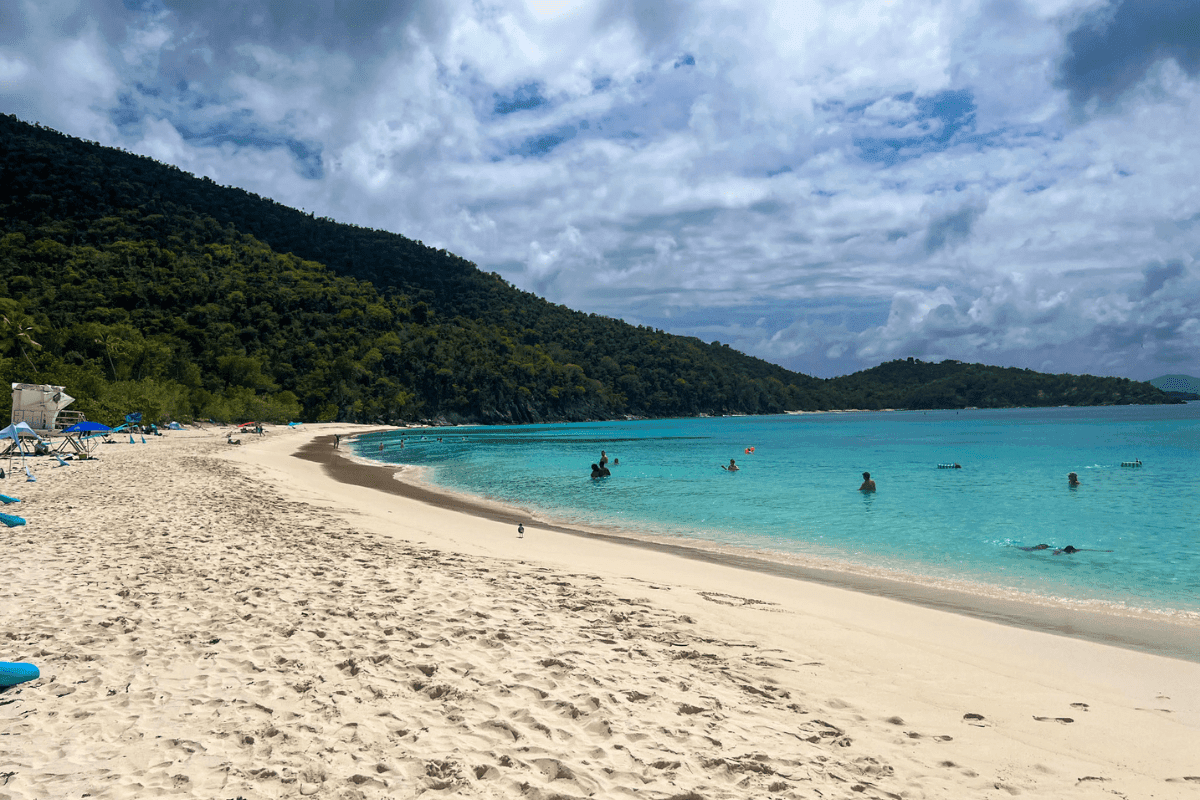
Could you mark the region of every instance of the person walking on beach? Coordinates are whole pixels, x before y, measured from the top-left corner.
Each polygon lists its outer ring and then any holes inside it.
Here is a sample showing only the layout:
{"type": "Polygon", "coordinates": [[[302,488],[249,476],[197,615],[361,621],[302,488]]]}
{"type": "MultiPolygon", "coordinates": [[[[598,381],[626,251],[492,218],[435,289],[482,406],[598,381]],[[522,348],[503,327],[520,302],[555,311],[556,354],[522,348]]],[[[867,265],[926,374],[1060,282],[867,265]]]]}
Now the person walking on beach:
{"type": "Polygon", "coordinates": [[[862,476],[864,480],[859,489],[862,492],[876,492],[876,484],[871,478],[870,472],[863,472],[862,476]]]}
{"type": "Polygon", "coordinates": [[[340,434],[335,434],[335,449],[338,449],[340,446],[340,434]]]}

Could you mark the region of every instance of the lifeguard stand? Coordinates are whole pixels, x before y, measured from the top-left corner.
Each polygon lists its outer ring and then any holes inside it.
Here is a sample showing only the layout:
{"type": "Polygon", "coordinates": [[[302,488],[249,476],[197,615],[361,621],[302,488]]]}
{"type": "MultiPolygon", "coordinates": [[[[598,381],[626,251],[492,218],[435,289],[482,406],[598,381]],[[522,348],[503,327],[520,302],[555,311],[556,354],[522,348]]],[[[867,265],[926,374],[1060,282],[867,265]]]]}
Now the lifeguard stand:
{"type": "Polygon", "coordinates": [[[60,386],[17,383],[12,383],[12,406],[11,423],[24,422],[40,434],[45,435],[57,432],[61,428],[73,424],[83,417],[80,413],[63,411],[75,398],[65,393],[65,387],[60,386]]]}

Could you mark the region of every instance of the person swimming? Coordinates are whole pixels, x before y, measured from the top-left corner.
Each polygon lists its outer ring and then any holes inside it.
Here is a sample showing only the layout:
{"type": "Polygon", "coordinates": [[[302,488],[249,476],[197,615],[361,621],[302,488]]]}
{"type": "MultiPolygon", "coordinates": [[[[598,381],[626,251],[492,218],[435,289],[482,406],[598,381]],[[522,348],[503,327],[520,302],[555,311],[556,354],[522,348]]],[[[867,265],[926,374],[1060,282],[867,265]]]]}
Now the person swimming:
{"type": "Polygon", "coordinates": [[[735,460],[731,458],[728,466],[720,465],[723,470],[730,471],[738,471],[741,469],[736,466],[735,460]]]}
{"type": "MultiPolygon", "coordinates": [[[[1053,549],[1052,555],[1058,555],[1065,554],[1072,555],[1079,552],[1103,552],[1110,553],[1114,550],[1077,548],[1072,545],[1067,546],[1053,549]]],[[[1034,546],[1019,546],[1017,548],[1027,552],[1047,550],[1051,549],[1050,545],[1042,543],[1034,546]]]]}
{"type": "Polygon", "coordinates": [[[859,491],[866,492],[876,492],[876,484],[871,478],[870,472],[864,472],[862,475],[864,480],[860,487],[859,491]]]}
{"type": "Polygon", "coordinates": [[[1068,475],[1068,484],[1070,488],[1078,487],[1080,484],[1077,474],[1074,472],[1070,472],[1068,475]]]}
{"type": "Polygon", "coordinates": [[[599,478],[608,476],[612,473],[606,467],[593,463],[591,466],[591,478],[599,478]]]}

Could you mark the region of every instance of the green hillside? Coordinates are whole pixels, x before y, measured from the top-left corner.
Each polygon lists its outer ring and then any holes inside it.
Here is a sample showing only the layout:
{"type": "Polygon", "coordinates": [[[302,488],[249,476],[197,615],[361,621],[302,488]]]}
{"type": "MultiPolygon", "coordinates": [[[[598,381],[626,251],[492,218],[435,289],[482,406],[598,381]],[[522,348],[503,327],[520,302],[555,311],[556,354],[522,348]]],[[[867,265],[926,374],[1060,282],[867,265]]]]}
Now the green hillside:
{"type": "Polygon", "coordinates": [[[844,378],[821,381],[742,354],[720,343],[707,343],[557,306],[518,289],[462,259],[395,234],[322,220],[252,194],[188,175],[177,168],[0,116],[0,379],[66,385],[89,418],[111,422],[127,411],[142,410],[149,418],[288,419],[390,422],[421,420],[520,422],[887,407],[1165,402],[1168,397],[1144,383],[1008,371],[1017,386],[1002,390],[994,367],[895,363],[844,378]]]}
{"type": "Polygon", "coordinates": [[[885,407],[919,409],[979,407],[984,408],[1028,406],[1044,407],[1065,405],[1082,406],[1176,402],[1147,383],[1127,379],[1065,374],[1053,375],[1015,368],[1005,368],[948,360],[937,363],[928,363],[911,358],[892,362],[831,381],[841,397],[864,397],[869,408],[885,407]]]}

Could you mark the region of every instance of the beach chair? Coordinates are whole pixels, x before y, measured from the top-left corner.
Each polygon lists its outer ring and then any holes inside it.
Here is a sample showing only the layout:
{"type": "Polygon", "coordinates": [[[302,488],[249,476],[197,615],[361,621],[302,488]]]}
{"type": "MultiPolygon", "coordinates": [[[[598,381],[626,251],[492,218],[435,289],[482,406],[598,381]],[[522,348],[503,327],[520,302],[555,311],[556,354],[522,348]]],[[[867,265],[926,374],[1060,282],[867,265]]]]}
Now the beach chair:
{"type": "Polygon", "coordinates": [[[3,513],[0,513],[0,522],[1,522],[8,527],[13,527],[26,525],[26,521],[24,518],[3,513]]]}

